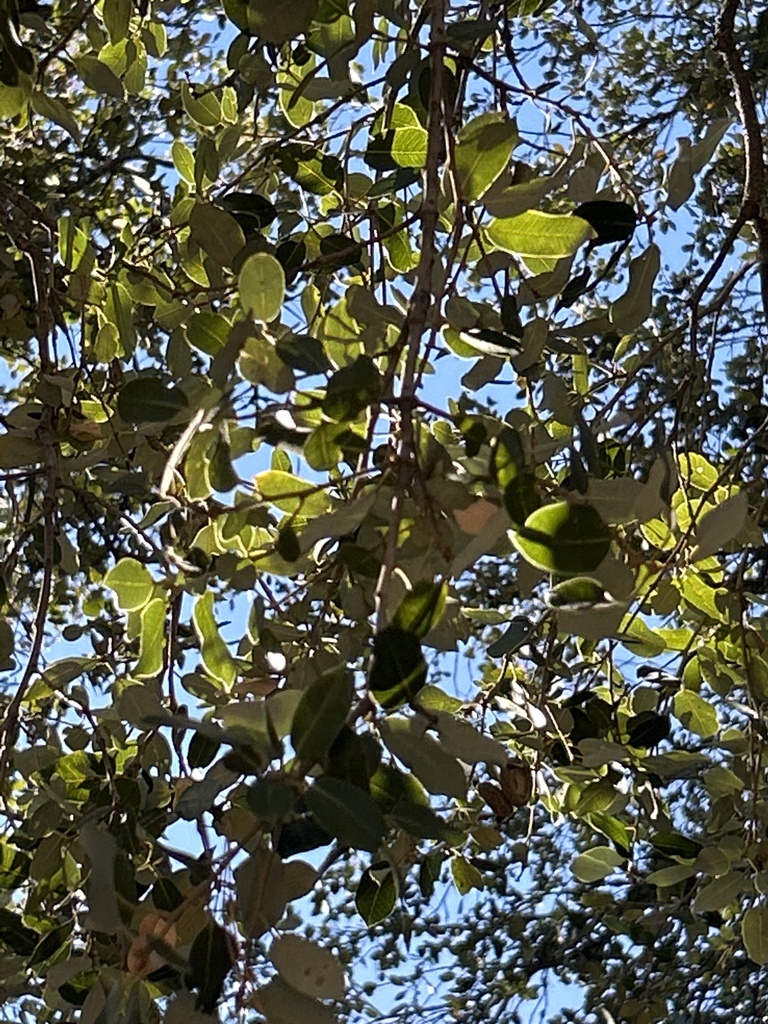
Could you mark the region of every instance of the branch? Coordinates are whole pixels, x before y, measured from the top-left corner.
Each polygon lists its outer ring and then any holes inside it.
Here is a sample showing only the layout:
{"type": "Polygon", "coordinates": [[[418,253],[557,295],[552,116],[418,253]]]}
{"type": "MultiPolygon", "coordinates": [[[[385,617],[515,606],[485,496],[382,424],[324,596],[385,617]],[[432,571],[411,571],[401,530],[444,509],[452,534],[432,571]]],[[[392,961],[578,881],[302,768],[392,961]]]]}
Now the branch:
{"type": "Polygon", "coordinates": [[[753,222],[757,236],[761,294],[764,317],[768,320],[768,209],[766,203],[766,172],[761,125],[751,80],[738,48],[735,36],[735,20],[740,0],[724,0],[717,23],[715,35],[715,45],[722,56],[732,83],[737,112],[744,132],[745,148],[745,177],[740,216],[737,220],[753,222]]]}
{"type": "Polygon", "coordinates": [[[414,416],[417,403],[417,369],[422,337],[433,300],[433,274],[436,258],[436,231],[439,217],[440,169],[443,158],[444,137],[443,68],[445,45],[444,23],[445,15],[445,0],[429,0],[424,9],[430,8],[430,89],[428,115],[428,143],[424,182],[424,194],[419,213],[421,225],[421,254],[416,276],[416,282],[401,336],[405,349],[405,363],[402,375],[400,400],[401,418],[397,453],[398,469],[391,504],[385,553],[376,588],[377,631],[386,626],[386,598],[396,561],[404,498],[410,481],[415,451],[414,434],[414,416]]]}

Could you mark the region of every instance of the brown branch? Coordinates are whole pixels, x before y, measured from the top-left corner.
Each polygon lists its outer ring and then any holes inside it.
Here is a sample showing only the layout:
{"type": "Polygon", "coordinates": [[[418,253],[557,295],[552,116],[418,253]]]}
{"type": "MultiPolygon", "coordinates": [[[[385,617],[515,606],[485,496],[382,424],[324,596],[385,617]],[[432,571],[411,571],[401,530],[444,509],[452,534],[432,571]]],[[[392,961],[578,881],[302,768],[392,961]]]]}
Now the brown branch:
{"type": "Polygon", "coordinates": [[[401,334],[401,344],[395,347],[400,352],[405,345],[405,362],[402,374],[400,399],[401,413],[397,454],[398,470],[391,503],[385,552],[376,587],[376,607],[377,631],[386,626],[386,602],[389,585],[395,567],[405,494],[409,486],[415,452],[414,417],[417,400],[417,370],[422,338],[433,301],[433,275],[436,259],[436,234],[439,217],[440,171],[444,150],[444,123],[443,68],[445,48],[445,0],[427,0],[424,10],[429,10],[430,90],[428,108],[428,142],[424,181],[424,193],[419,213],[421,228],[421,251],[414,290],[401,334]]]}
{"type": "Polygon", "coordinates": [[[55,498],[58,481],[57,449],[52,439],[53,408],[45,407],[42,421],[37,432],[44,445],[46,470],[45,490],[43,497],[43,571],[33,628],[32,643],[24,672],[0,726],[0,798],[6,804],[5,784],[12,753],[17,738],[21,708],[28,690],[38,670],[45,636],[45,627],[52,595],[54,562],[55,498]]]}
{"type": "Polygon", "coordinates": [[[745,175],[740,218],[743,222],[749,220],[753,223],[757,236],[761,295],[764,316],[768,321],[768,209],[765,196],[766,184],[766,170],[763,143],[763,133],[751,80],[738,48],[735,35],[735,22],[740,0],[724,0],[716,26],[715,45],[722,56],[731,80],[737,112],[744,132],[745,162],[745,175]]]}

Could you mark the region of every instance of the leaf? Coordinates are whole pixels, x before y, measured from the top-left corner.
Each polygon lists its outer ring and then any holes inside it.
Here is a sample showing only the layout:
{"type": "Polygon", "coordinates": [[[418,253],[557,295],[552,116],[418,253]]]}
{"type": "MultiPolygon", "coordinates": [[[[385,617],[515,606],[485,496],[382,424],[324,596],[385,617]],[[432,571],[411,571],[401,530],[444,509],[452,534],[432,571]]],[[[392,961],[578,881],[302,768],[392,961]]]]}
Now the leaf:
{"type": "Polygon", "coordinates": [[[158,596],[151,600],[140,610],[140,630],[139,634],[140,650],[139,660],[134,669],[134,674],[137,679],[144,679],[156,677],[163,669],[165,658],[166,617],[167,607],[166,596],[158,596]]]}
{"type": "Polygon", "coordinates": [[[324,829],[346,846],[375,852],[381,843],[386,829],[381,811],[371,798],[356,786],[349,782],[324,776],[314,782],[305,793],[306,806],[324,829]]]}
{"type": "Polygon", "coordinates": [[[566,576],[580,576],[594,571],[607,555],[611,545],[611,533],[596,511],[590,506],[561,502],[540,507],[526,519],[523,527],[512,534],[513,544],[532,565],[542,570],[566,576]]]}
{"type": "Polygon", "coordinates": [[[463,856],[456,854],[451,859],[451,872],[454,883],[460,895],[465,895],[473,889],[483,891],[484,885],[481,872],[463,856]]]}
{"type": "Polygon", "coordinates": [[[148,604],[152,597],[155,587],[155,582],[145,565],[131,557],[124,557],[117,562],[113,568],[109,570],[104,579],[104,584],[115,592],[117,604],[121,611],[128,612],[140,610],[148,604]]]}
{"type": "Polygon", "coordinates": [[[181,411],[188,407],[187,397],[181,389],[175,386],[169,386],[162,380],[156,377],[140,377],[126,383],[121,389],[117,401],[117,410],[121,418],[127,423],[165,423],[171,420],[181,411]]]}
{"type": "Polygon", "coordinates": [[[393,872],[387,863],[383,862],[380,869],[369,868],[364,871],[358,883],[355,902],[358,912],[363,918],[367,925],[372,926],[387,918],[394,909],[397,897],[397,886],[393,872]]]}
{"type": "Polygon", "coordinates": [[[97,93],[111,97],[118,100],[123,100],[125,96],[124,86],[120,80],[109,67],[97,58],[92,56],[78,57],[74,62],[77,73],[87,87],[97,93]]]}
{"type": "Polygon", "coordinates": [[[202,662],[207,674],[215,681],[228,689],[234,683],[237,671],[236,664],[220,634],[214,616],[214,594],[209,590],[197,600],[192,614],[194,626],[201,643],[200,652],[202,662]]]}
{"type": "Polygon", "coordinates": [[[573,255],[581,245],[593,236],[593,231],[587,222],[569,215],[556,215],[530,210],[513,217],[493,220],[486,230],[488,237],[497,248],[515,255],[559,259],[573,255]]]}
{"type": "Polygon", "coordinates": [[[290,514],[299,513],[303,516],[314,517],[327,512],[330,503],[328,498],[327,491],[308,481],[281,470],[268,470],[257,475],[254,479],[254,484],[258,494],[276,508],[290,514]]]}
{"type": "Polygon", "coordinates": [[[268,323],[277,319],[280,315],[285,297],[285,276],[283,268],[276,258],[267,253],[259,252],[248,257],[243,264],[238,277],[238,286],[242,308],[257,321],[268,323]]]}
{"type": "Polygon", "coordinates": [[[574,210],[572,215],[587,221],[595,233],[594,246],[629,240],[634,232],[637,221],[635,210],[628,204],[624,202],[601,200],[594,200],[580,205],[574,210]]]}
{"type": "Polygon", "coordinates": [[[89,821],[80,829],[79,842],[90,862],[90,871],[87,884],[88,908],[86,928],[112,936],[122,929],[122,921],[119,913],[115,883],[115,867],[118,847],[115,838],[105,829],[89,821]]]}
{"type": "Polygon", "coordinates": [[[280,934],[273,941],[269,949],[269,957],[284,981],[294,989],[315,999],[329,999],[340,1000],[345,997],[346,981],[344,968],[332,953],[306,938],[291,934],[280,934]]]}
{"type": "Polygon", "coordinates": [[[677,157],[668,170],[665,182],[665,186],[668,196],[667,205],[673,210],[679,209],[692,195],[695,185],[694,176],[710,161],[723,137],[733,123],[731,118],[716,119],[698,143],[692,146],[690,138],[682,137],[677,140],[677,157]]]}
{"type": "Polygon", "coordinates": [[[631,261],[629,269],[629,285],[626,292],[609,307],[609,320],[619,332],[628,333],[641,326],[650,315],[653,307],[653,287],[660,268],[660,249],[652,243],[642,254],[631,261]]]}
{"type": "Polygon", "coordinates": [[[427,668],[418,636],[390,625],[375,636],[373,657],[368,682],[369,690],[378,703],[386,710],[391,710],[414,699],[427,680],[427,668]]]}
{"type": "Polygon", "coordinates": [[[378,400],[381,395],[383,381],[380,373],[372,359],[367,356],[359,356],[352,364],[343,367],[332,375],[327,386],[322,407],[325,414],[331,419],[337,422],[348,422],[356,419],[360,413],[378,400]]]}
{"type": "Polygon", "coordinates": [[[15,430],[0,434],[0,469],[9,470],[28,466],[44,460],[44,448],[39,441],[21,436],[15,430]]]}
{"type": "Polygon", "coordinates": [[[291,731],[291,740],[297,759],[311,766],[325,758],[334,740],[341,730],[350,711],[354,690],[352,678],[344,668],[322,674],[303,694],[294,716],[291,731]]]}
{"type": "Polygon", "coordinates": [[[223,267],[232,268],[236,257],[245,244],[245,240],[242,229],[233,216],[219,207],[209,203],[198,201],[192,208],[189,218],[191,235],[203,251],[223,267]]]}
{"type": "Polygon", "coordinates": [[[36,946],[39,938],[38,933],[24,925],[20,916],[2,906],[0,910],[0,943],[7,947],[15,954],[27,957],[32,953],[36,946]]]}
{"type": "Polygon", "coordinates": [[[248,807],[260,821],[272,824],[283,821],[289,817],[294,806],[296,795],[294,790],[288,785],[277,778],[262,777],[247,790],[245,799],[248,807]]]}
{"type": "Polygon", "coordinates": [[[693,912],[701,914],[724,909],[740,896],[745,887],[745,877],[743,871],[733,870],[707,884],[698,893],[692,905],[693,912]]]}
{"type": "Polygon", "coordinates": [[[530,768],[522,763],[509,762],[503,766],[500,772],[500,780],[501,790],[505,798],[512,807],[516,808],[526,805],[530,800],[533,790],[533,774],[530,768]]]}
{"type": "Polygon", "coordinates": [[[197,1007],[207,1013],[213,1013],[224,990],[224,983],[234,964],[230,941],[225,930],[214,922],[210,922],[194,937],[188,960],[187,985],[198,990],[197,1007]]]}
{"type": "Polygon", "coordinates": [[[606,596],[604,589],[596,580],[588,577],[575,577],[557,585],[550,590],[546,597],[548,604],[552,607],[560,608],[566,606],[589,606],[605,600],[606,596]]]}
{"type": "Polygon", "coordinates": [[[171,155],[174,166],[181,177],[190,184],[195,185],[195,160],[194,155],[188,146],[179,139],[175,139],[171,146],[171,155]]]}
{"type": "Polygon", "coordinates": [[[205,127],[216,127],[221,123],[222,117],[221,103],[215,94],[209,89],[201,93],[198,98],[186,81],[182,81],[180,87],[180,93],[183,107],[187,113],[198,126],[205,127]]]}
{"type": "Polygon", "coordinates": [[[331,366],[320,341],[308,335],[291,335],[278,340],[276,347],[277,355],[285,364],[293,369],[310,374],[318,374],[327,372],[331,366]]]}
{"type": "Polygon", "coordinates": [[[747,909],[742,921],[742,937],[747,954],[755,963],[762,966],[768,963],[768,904],[761,902],[747,909]]]}
{"type": "Polygon", "coordinates": [[[449,754],[468,764],[482,763],[506,766],[509,756],[507,749],[499,742],[479,731],[472,723],[449,712],[437,710],[432,712],[443,749],[449,754]]]}
{"type": "Polygon", "coordinates": [[[630,717],[627,721],[626,726],[629,742],[633,747],[646,748],[653,747],[667,738],[670,732],[670,716],[651,711],[643,711],[638,714],[630,717]]]}
{"type": "Polygon", "coordinates": [[[443,614],[447,593],[447,584],[423,580],[417,582],[401,601],[392,620],[392,626],[412,634],[421,640],[436,626],[443,614]]]}
{"type": "Polygon", "coordinates": [[[623,863],[624,858],[610,847],[598,846],[574,858],[571,865],[572,872],[578,881],[587,884],[600,881],[610,874],[623,863]]]}
{"type": "Polygon", "coordinates": [[[466,794],[467,784],[464,770],[456,759],[450,756],[435,739],[425,733],[421,724],[415,720],[396,716],[380,721],[379,728],[382,740],[390,751],[411,770],[428,791],[435,795],[445,795],[463,799],[466,794]]]}
{"type": "Polygon", "coordinates": [[[712,737],[717,733],[719,725],[717,711],[712,704],[691,690],[685,689],[678,692],[675,696],[673,706],[675,715],[686,729],[704,738],[712,737]]]}
{"type": "Polygon", "coordinates": [[[502,113],[493,111],[474,118],[460,130],[454,147],[455,172],[460,198],[467,202],[479,199],[500,175],[507,165],[518,137],[516,124],[502,113]]]}
{"type": "Polygon", "coordinates": [[[514,653],[526,644],[534,631],[534,623],[525,616],[516,616],[508,625],[502,636],[487,648],[487,655],[492,658],[499,658],[514,653]]]}
{"type": "Polygon", "coordinates": [[[255,990],[255,997],[259,1003],[260,1010],[266,1018],[267,1024],[337,1024],[336,1016],[330,1007],[299,992],[284,981],[281,977],[277,975],[266,985],[255,990]]]}
{"type": "Polygon", "coordinates": [[[393,130],[390,153],[393,160],[398,166],[420,168],[426,164],[428,141],[428,133],[423,127],[410,126],[393,130]]]}
{"type": "Polygon", "coordinates": [[[72,138],[79,147],[81,143],[81,132],[77,120],[70,110],[61,100],[47,95],[41,91],[36,91],[32,94],[31,101],[33,109],[43,117],[64,129],[72,138]]]}
{"type": "Polygon", "coordinates": [[[186,328],[188,341],[192,346],[205,353],[212,356],[219,352],[227,342],[231,325],[227,319],[220,314],[205,310],[197,312],[190,318],[186,328]]]}
{"type": "Polygon", "coordinates": [[[702,560],[719,551],[733,540],[747,523],[749,505],[747,491],[741,490],[705,513],[697,523],[690,543],[692,547],[691,560],[696,561],[702,560]]]}
{"type": "Polygon", "coordinates": [[[247,3],[239,3],[227,0],[225,7],[227,14],[242,32],[259,37],[265,41],[278,46],[304,33],[308,28],[317,11],[318,0],[294,0],[289,4],[277,6],[269,0],[251,0],[247,3]]]}

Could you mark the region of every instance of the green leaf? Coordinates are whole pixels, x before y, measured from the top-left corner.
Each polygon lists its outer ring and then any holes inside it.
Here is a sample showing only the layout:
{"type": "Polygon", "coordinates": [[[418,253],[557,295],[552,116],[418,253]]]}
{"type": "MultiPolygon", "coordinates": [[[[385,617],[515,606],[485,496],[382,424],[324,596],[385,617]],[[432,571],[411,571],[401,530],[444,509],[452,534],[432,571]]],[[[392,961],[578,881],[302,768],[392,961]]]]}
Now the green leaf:
{"type": "Polygon", "coordinates": [[[418,636],[390,625],[375,636],[373,657],[368,682],[369,690],[378,703],[386,710],[391,710],[414,699],[426,681],[427,668],[418,636]]]}
{"type": "Polygon", "coordinates": [[[233,216],[214,204],[197,201],[192,208],[189,219],[191,235],[203,251],[223,267],[232,268],[236,257],[245,244],[245,239],[242,229],[233,216]]]}
{"type": "Polygon", "coordinates": [[[341,730],[350,711],[355,688],[350,674],[343,668],[322,674],[303,694],[295,713],[291,730],[291,740],[297,759],[311,766],[325,758],[333,742],[341,730]]]}
{"type": "Polygon", "coordinates": [[[653,287],[661,266],[660,249],[652,243],[642,254],[631,261],[629,271],[629,284],[626,292],[611,305],[609,311],[609,320],[616,330],[626,334],[642,325],[651,314],[653,307],[653,287]]]}
{"type": "Polygon", "coordinates": [[[705,913],[722,910],[737,899],[745,888],[745,877],[743,871],[733,870],[720,877],[715,879],[699,891],[693,903],[692,909],[694,913],[705,913]]]}
{"type": "Polygon", "coordinates": [[[289,785],[277,778],[263,777],[247,789],[245,798],[247,806],[259,820],[271,824],[287,819],[290,815],[296,799],[296,793],[289,785]]]}
{"type": "Polygon", "coordinates": [[[140,631],[139,635],[140,655],[134,670],[134,676],[138,679],[152,678],[160,674],[164,666],[165,652],[166,620],[167,604],[165,596],[159,596],[149,601],[140,611],[140,631]]]}
{"type": "Polygon", "coordinates": [[[329,380],[323,402],[323,411],[328,417],[336,422],[348,422],[354,420],[364,410],[380,399],[382,388],[382,377],[373,360],[367,356],[359,356],[354,362],[335,372],[329,380]]]}
{"type": "Polygon", "coordinates": [[[324,373],[331,368],[331,364],[326,355],[321,342],[315,338],[307,335],[292,335],[279,339],[276,346],[277,355],[285,364],[293,369],[310,374],[319,374],[324,373]]]}
{"type": "Polygon", "coordinates": [[[594,235],[587,222],[569,215],[556,215],[530,210],[513,217],[493,220],[486,230],[488,236],[497,248],[516,255],[543,258],[561,259],[573,255],[581,245],[594,235]]]}
{"type": "Polygon", "coordinates": [[[626,626],[623,622],[622,629],[616,634],[619,641],[633,653],[641,657],[653,658],[662,653],[666,648],[666,642],[658,632],[652,630],[639,618],[635,615],[626,626]]]}
{"type": "Polygon", "coordinates": [[[693,691],[685,689],[680,691],[675,695],[673,707],[675,715],[686,729],[704,738],[708,738],[716,735],[719,725],[717,711],[713,705],[693,691]]]}
{"type": "Polygon", "coordinates": [[[428,791],[435,795],[445,795],[463,799],[466,795],[467,784],[464,770],[458,761],[447,753],[437,741],[425,732],[426,720],[421,721],[396,716],[380,721],[379,728],[381,738],[389,750],[412,771],[428,791]]]}
{"type": "Polygon", "coordinates": [[[459,894],[463,896],[473,889],[482,891],[484,887],[482,874],[477,867],[472,864],[463,856],[457,854],[452,857],[450,862],[452,878],[459,894]]]}
{"type": "Polygon", "coordinates": [[[132,0],[104,0],[103,9],[103,18],[112,44],[120,43],[127,36],[133,8],[132,0]]]}
{"type": "Polygon", "coordinates": [[[278,46],[304,33],[309,27],[317,11],[318,0],[294,0],[289,4],[276,5],[269,0],[250,0],[246,3],[235,0],[225,0],[225,9],[228,16],[241,31],[249,35],[257,36],[264,41],[278,46]]]}
{"type": "Polygon", "coordinates": [[[313,483],[281,470],[268,470],[257,475],[254,479],[255,488],[260,495],[277,509],[290,514],[299,513],[303,516],[312,517],[320,515],[328,511],[330,503],[327,492],[313,483]]]}
{"type": "Polygon", "coordinates": [[[629,240],[634,232],[637,221],[635,210],[628,204],[624,202],[604,200],[596,200],[581,204],[573,212],[573,216],[583,219],[590,225],[595,234],[594,245],[599,245],[629,240]]]}
{"type": "Polygon", "coordinates": [[[139,377],[125,384],[120,391],[117,402],[117,410],[121,418],[128,423],[165,423],[173,419],[177,414],[188,406],[187,397],[181,389],[175,386],[169,386],[162,380],[156,377],[139,377]]]}
{"type": "Polygon", "coordinates": [[[326,831],[345,845],[374,852],[380,845],[386,829],[382,812],[371,798],[358,787],[347,781],[324,776],[313,783],[306,792],[305,801],[308,809],[326,831]]]}
{"type": "Polygon", "coordinates": [[[227,319],[220,314],[205,310],[197,312],[190,318],[186,328],[188,341],[192,346],[205,353],[212,356],[221,350],[227,342],[231,325],[227,319]]]}
{"type": "Polygon", "coordinates": [[[737,536],[746,524],[749,506],[747,491],[742,490],[714,507],[707,510],[697,523],[690,543],[694,549],[691,555],[693,561],[702,560],[719,551],[737,536]]]}
{"type": "Polygon", "coordinates": [[[627,719],[626,727],[629,742],[633,747],[646,748],[653,747],[667,738],[670,732],[670,716],[652,711],[643,711],[627,719]]]}
{"type": "Polygon", "coordinates": [[[155,588],[155,582],[145,565],[131,557],[124,557],[105,575],[104,584],[114,591],[116,595],[117,604],[121,611],[130,612],[142,609],[150,602],[155,588]]]}
{"type": "Polygon", "coordinates": [[[195,162],[194,155],[188,146],[180,140],[177,139],[173,141],[171,148],[171,155],[174,166],[181,177],[190,184],[195,184],[195,162]]]}
{"type": "Polygon", "coordinates": [[[446,711],[434,711],[433,713],[442,748],[449,754],[470,765],[477,763],[494,764],[500,767],[505,767],[509,759],[509,751],[503,744],[484,734],[469,721],[446,711]]]}
{"type": "Polygon", "coordinates": [[[227,688],[231,687],[236,677],[236,664],[219,632],[214,615],[214,594],[209,590],[197,600],[193,612],[193,622],[201,644],[200,654],[205,671],[213,680],[227,688]]]}
{"type": "Polygon", "coordinates": [[[87,887],[88,903],[88,913],[85,924],[89,929],[109,935],[115,935],[123,926],[118,907],[117,893],[115,883],[115,868],[118,849],[115,838],[104,828],[91,821],[80,828],[79,843],[88,858],[90,865],[87,887]]]}
{"type": "Polygon", "coordinates": [[[378,869],[374,866],[364,871],[358,884],[355,902],[356,908],[368,926],[372,926],[387,918],[394,909],[397,897],[397,886],[393,871],[387,862],[382,862],[378,869]]]}
{"type": "Polygon", "coordinates": [[[567,502],[560,502],[544,506],[533,512],[525,521],[524,526],[512,535],[514,545],[531,564],[544,571],[566,576],[580,576],[595,570],[609,552],[611,541],[610,531],[593,507],[586,505],[578,505],[567,502]]]}
{"type": "Polygon", "coordinates": [[[588,884],[600,881],[610,874],[623,863],[624,858],[610,847],[598,846],[574,858],[571,865],[571,870],[578,881],[588,884]]]}
{"type": "Polygon", "coordinates": [[[99,94],[109,96],[118,100],[123,100],[125,96],[124,86],[120,80],[110,68],[96,57],[90,56],[83,56],[74,61],[76,71],[86,86],[99,94]]]}
{"type": "Polygon", "coordinates": [[[238,279],[238,286],[242,308],[255,319],[264,323],[269,323],[279,317],[283,306],[286,285],[284,270],[276,258],[267,253],[259,252],[248,257],[241,268],[238,279]]]}
{"type": "Polygon", "coordinates": [[[547,601],[550,606],[558,608],[565,606],[589,606],[605,600],[606,596],[603,587],[594,579],[587,577],[575,577],[557,585],[551,589],[547,595],[547,601]]]}
{"type": "Polygon", "coordinates": [[[187,984],[198,991],[197,1006],[205,1013],[213,1013],[223,992],[225,979],[234,965],[232,944],[224,928],[214,922],[209,922],[194,938],[188,959],[187,984]]]}
{"type": "Polygon", "coordinates": [[[447,593],[447,584],[423,580],[417,582],[401,601],[392,620],[392,626],[414,635],[421,640],[435,627],[443,615],[447,593]]]}
{"type": "Polygon", "coordinates": [[[81,132],[77,120],[70,110],[61,100],[47,95],[40,91],[36,91],[32,94],[31,101],[32,107],[38,114],[64,129],[72,138],[79,147],[81,143],[81,132]]]}
{"type": "Polygon", "coordinates": [[[221,123],[222,117],[221,104],[215,93],[209,90],[203,91],[199,97],[196,96],[186,81],[182,81],[180,87],[180,93],[183,107],[195,123],[202,127],[216,127],[221,123]]]}
{"type": "Polygon", "coordinates": [[[428,133],[424,128],[412,126],[395,129],[392,135],[390,154],[393,160],[399,167],[414,168],[422,168],[426,163],[428,144],[428,133]]]}
{"type": "Polygon", "coordinates": [[[506,167],[518,137],[516,124],[500,112],[491,112],[475,117],[459,131],[454,151],[456,178],[461,199],[471,202],[481,197],[506,167]]]}
{"type": "Polygon", "coordinates": [[[747,954],[753,962],[761,966],[768,963],[768,904],[761,902],[747,909],[742,922],[742,937],[747,954]]]}
{"type": "Polygon", "coordinates": [[[23,924],[21,916],[4,907],[0,911],[0,942],[14,953],[18,955],[27,957],[32,953],[36,946],[39,938],[38,933],[23,924]]]}

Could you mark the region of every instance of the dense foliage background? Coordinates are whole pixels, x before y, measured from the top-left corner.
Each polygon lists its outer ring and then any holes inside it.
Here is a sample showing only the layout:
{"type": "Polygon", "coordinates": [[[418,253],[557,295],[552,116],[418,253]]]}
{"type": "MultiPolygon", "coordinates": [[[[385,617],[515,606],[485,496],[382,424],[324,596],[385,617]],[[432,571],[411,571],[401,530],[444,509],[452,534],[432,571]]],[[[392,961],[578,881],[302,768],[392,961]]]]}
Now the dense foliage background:
{"type": "Polygon", "coordinates": [[[466,0],[190,0],[4,0],[0,4],[1,523],[0,990],[4,1019],[92,1024],[416,1020],[711,1024],[768,1019],[768,732],[766,315],[768,311],[768,194],[764,151],[768,9],[752,4],[466,0]]]}

